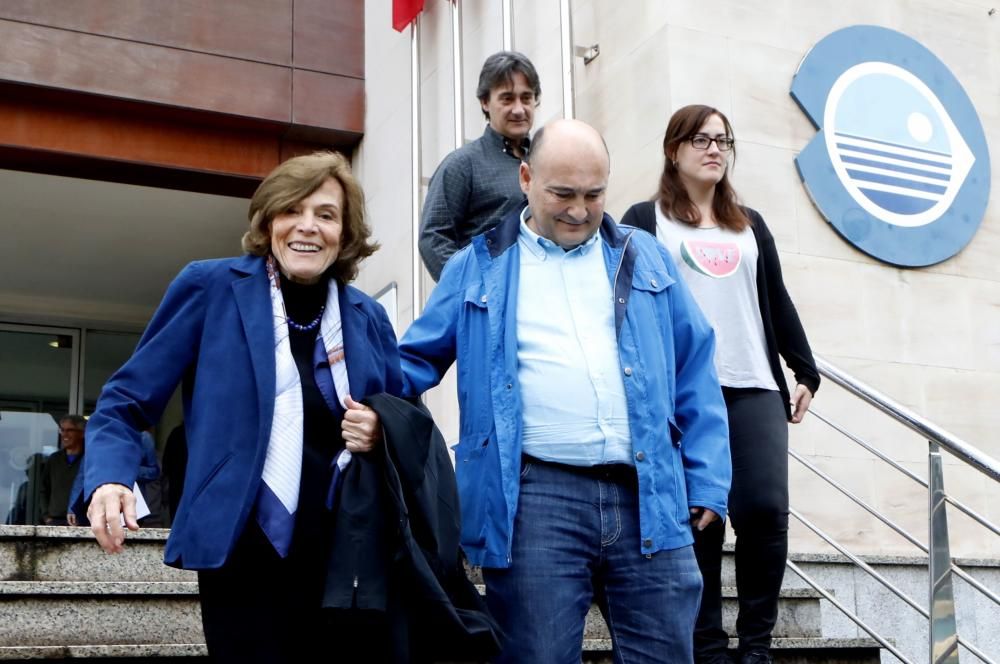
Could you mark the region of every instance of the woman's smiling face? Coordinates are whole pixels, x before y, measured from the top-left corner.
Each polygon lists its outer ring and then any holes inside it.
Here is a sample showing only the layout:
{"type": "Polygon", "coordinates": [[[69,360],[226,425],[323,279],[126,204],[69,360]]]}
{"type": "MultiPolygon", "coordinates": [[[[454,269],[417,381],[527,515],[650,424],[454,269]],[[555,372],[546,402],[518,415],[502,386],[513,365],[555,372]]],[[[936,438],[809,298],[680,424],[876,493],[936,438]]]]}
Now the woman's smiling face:
{"type": "Polygon", "coordinates": [[[344,197],[343,188],[337,180],[329,177],[316,191],[287,210],[275,216],[271,223],[271,250],[278,263],[282,273],[291,281],[306,284],[316,283],[338,257],[342,232],[344,197]]]}

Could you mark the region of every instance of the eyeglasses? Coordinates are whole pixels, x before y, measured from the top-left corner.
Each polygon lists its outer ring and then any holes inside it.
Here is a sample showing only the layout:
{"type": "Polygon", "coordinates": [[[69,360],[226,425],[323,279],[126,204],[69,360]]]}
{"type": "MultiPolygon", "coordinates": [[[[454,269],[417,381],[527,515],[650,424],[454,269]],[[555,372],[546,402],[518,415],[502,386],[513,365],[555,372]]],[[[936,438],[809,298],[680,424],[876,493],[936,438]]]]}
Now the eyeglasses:
{"type": "Polygon", "coordinates": [[[723,152],[731,150],[734,146],[735,142],[733,138],[723,136],[711,137],[705,134],[695,134],[687,139],[691,144],[693,148],[700,150],[707,150],[713,141],[716,143],[718,149],[723,152]]]}

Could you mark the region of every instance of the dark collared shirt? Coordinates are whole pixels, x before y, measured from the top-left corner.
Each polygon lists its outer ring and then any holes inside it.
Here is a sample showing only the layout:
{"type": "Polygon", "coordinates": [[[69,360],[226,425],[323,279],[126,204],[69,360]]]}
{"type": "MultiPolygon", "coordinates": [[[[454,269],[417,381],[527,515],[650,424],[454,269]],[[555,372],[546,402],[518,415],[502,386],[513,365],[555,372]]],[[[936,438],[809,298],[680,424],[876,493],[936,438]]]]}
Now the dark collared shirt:
{"type": "MultiPolygon", "coordinates": [[[[451,256],[470,242],[471,238],[493,227],[509,211],[522,205],[525,197],[520,188],[518,172],[521,160],[513,154],[513,143],[487,125],[482,137],[465,145],[446,156],[432,176],[422,212],[419,245],[424,264],[436,282],[444,265],[451,256]]],[[[530,143],[526,138],[521,147],[526,152],[530,143]]]]}

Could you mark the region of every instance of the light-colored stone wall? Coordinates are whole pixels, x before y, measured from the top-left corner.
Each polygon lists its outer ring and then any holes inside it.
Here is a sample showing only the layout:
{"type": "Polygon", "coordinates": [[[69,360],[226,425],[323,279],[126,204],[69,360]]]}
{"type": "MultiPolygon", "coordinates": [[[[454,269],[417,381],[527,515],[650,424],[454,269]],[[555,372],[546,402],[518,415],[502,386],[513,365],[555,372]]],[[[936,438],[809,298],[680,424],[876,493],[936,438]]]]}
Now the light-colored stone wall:
{"type": "MultiPolygon", "coordinates": [[[[602,130],[613,156],[608,210],[614,217],[654,192],[662,163],[661,138],[671,111],[691,102],[720,107],[732,120],[739,145],[733,183],[746,203],[761,211],[776,236],[787,284],[816,353],[996,458],[1000,456],[1000,269],[990,260],[1000,253],[1000,168],[993,166],[993,198],[978,233],[960,255],[928,269],[902,270],[875,261],[843,242],[812,205],[795,171],[794,158],[816,132],[788,93],[794,72],[809,49],[830,32],[849,25],[875,24],[904,32],[927,46],[952,70],[976,106],[994,155],[1000,154],[1000,14],[990,15],[991,2],[976,0],[844,0],[833,2],[602,0],[577,0],[573,3],[575,44],[600,44],[601,55],[587,67],[576,59],[576,115],[602,130]]],[[[399,284],[400,328],[411,320],[409,32],[392,32],[389,2],[366,3],[367,133],[355,159],[375,229],[384,249],[367,263],[359,284],[373,293],[392,280],[399,284]]],[[[926,496],[922,489],[812,416],[791,430],[791,446],[901,523],[915,538],[926,540],[926,496]]],[[[453,145],[450,14],[447,0],[428,0],[422,19],[422,165],[425,179],[453,145]]],[[[916,550],[794,461],[790,461],[793,505],[855,550],[871,553],[916,554],[916,550]]],[[[539,69],[544,89],[535,127],[562,114],[558,0],[515,1],[515,48],[526,53],[539,69]]],[[[926,478],[926,443],[826,383],[814,402],[815,409],[885,450],[912,472],[926,478]]],[[[467,141],[480,135],[483,121],[473,94],[482,59],[501,47],[500,0],[463,2],[465,129],[467,141]]],[[[949,458],[945,474],[946,487],[986,517],[1000,522],[1000,488],[949,458]]],[[[955,554],[979,557],[1000,557],[1000,541],[951,511],[955,554]]],[[[457,431],[454,383],[450,380],[428,398],[450,440],[457,431]]],[[[825,550],[821,542],[793,520],[793,550],[825,550]]]]}

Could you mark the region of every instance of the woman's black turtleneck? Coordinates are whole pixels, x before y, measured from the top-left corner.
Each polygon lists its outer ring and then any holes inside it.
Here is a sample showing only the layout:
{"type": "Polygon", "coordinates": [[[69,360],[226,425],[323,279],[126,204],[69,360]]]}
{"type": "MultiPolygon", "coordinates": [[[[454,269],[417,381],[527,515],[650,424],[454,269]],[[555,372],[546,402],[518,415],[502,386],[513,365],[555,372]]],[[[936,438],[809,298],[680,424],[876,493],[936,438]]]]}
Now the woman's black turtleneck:
{"type": "MultiPolygon", "coordinates": [[[[335,454],[343,447],[341,428],[342,411],[338,402],[336,413],[331,412],[316,383],[314,356],[319,326],[307,331],[300,331],[288,325],[291,350],[300,375],[303,403],[303,459],[299,502],[292,550],[311,559],[320,553],[329,538],[325,524],[332,523],[324,507],[331,474],[330,466],[335,454]]],[[[290,281],[282,274],[281,287],[287,317],[299,325],[308,325],[320,315],[327,298],[328,280],[324,278],[315,284],[302,284],[290,281]]]]}

